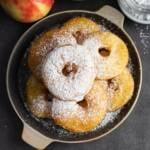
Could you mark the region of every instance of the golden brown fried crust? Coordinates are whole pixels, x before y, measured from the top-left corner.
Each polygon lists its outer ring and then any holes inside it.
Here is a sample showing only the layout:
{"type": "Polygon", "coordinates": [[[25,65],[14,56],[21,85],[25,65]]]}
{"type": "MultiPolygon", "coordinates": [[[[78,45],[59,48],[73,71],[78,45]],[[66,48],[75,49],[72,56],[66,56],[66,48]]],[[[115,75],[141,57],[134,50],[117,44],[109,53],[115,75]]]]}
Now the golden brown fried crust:
{"type": "Polygon", "coordinates": [[[41,76],[40,72],[40,68],[38,68],[41,63],[43,59],[47,54],[49,52],[54,48],[52,44],[50,45],[52,37],[55,32],[58,32],[58,29],[52,29],[48,31],[43,33],[33,41],[28,51],[28,65],[33,74],[34,74],[38,79],[40,75],[41,76]]]}
{"type": "Polygon", "coordinates": [[[49,99],[49,93],[43,84],[33,76],[29,76],[31,77],[29,78],[26,86],[26,90],[27,104],[28,104],[31,111],[34,115],[40,118],[45,118],[50,117],[50,106],[48,101],[49,99]]]}
{"type": "Polygon", "coordinates": [[[123,71],[126,66],[127,65],[129,56],[128,55],[128,49],[126,45],[123,41],[123,40],[119,38],[119,37],[114,34],[110,32],[100,32],[102,33],[96,32],[98,33],[94,33],[99,39],[101,43],[101,48],[99,49],[100,61],[98,67],[98,72],[97,77],[98,79],[102,79],[107,80],[105,79],[110,79],[118,75],[123,71]]]}
{"type": "Polygon", "coordinates": [[[29,68],[33,74],[29,79],[27,83],[26,88],[27,103],[32,113],[36,116],[40,118],[46,118],[53,117],[55,123],[70,131],[75,132],[86,132],[91,130],[101,123],[105,116],[108,111],[114,111],[122,107],[131,99],[134,89],[134,81],[132,76],[129,70],[125,68],[128,62],[128,50],[125,43],[117,36],[110,32],[102,32],[100,26],[93,21],[87,18],[83,17],[76,17],[66,22],[62,27],[58,29],[54,29],[47,31],[43,33],[33,41],[29,49],[28,58],[28,64],[29,68]],[[104,71],[102,73],[98,74],[97,78],[94,82],[93,86],[89,93],[85,96],[83,101],[76,103],[77,109],[78,111],[74,112],[73,115],[68,116],[62,115],[52,115],[52,104],[48,101],[51,94],[47,90],[45,86],[41,81],[41,63],[48,53],[58,46],[57,41],[53,40],[53,37],[59,35],[63,37],[67,30],[71,34],[75,38],[77,43],[80,44],[91,34],[93,34],[93,36],[97,36],[102,45],[101,49],[99,50],[99,54],[105,57],[99,62],[100,70],[104,71]],[[107,79],[109,81],[103,81],[107,79]]]}
{"type": "Polygon", "coordinates": [[[111,80],[109,82],[110,101],[109,111],[114,111],[124,106],[131,98],[133,94],[134,88],[134,81],[132,75],[128,69],[126,69],[128,68],[124,69],[122,73],[111,80]]]}
{"type": "Polygon", "coordinates": [[[76,38],[77,42],[77,43],[81,44],[83,41],[86,35],[90,33],[96,32],[101,30],[100,26],[96,23],[90,19],[83,17],[76,17],[72,19],[71,19],[65,23],[63,27],[61,28],[64,29],[72,33],[72,35],[76,38]]]}
{"type": "Polygon", "coordinates": [[[61,29],[59,28],[50,29],[50,30],[43,33],[33,41],[28,51],[29,51],[28,56],[28,65],[33,74],[38,78],[42,77],[41,76],[40,67],[41,67],[40,65],[43,59],[47,54],[48,53],[56,47],[58,43],[56,42],[58,41],[53,40],[53,37],[57,35],[62,35],[62,36],[67,32],[65,31],[69,32],[73,29],[72,35],[76,38],[77,42],[81,43],[83,39],[82,33],[89,33],[97,31],[101,30],[100,29],[100,28],[96,23],[91,20],[84,17],[76,17],[78,18],[74,18],[65,23],[63,27],[61,29]],[[78,27],[77,25],[78,23],[78,27]]]}
{"type": "Polygon", "coordinates": [[[85,96],[84,101],[81,105],[81,102],[76,104],[77,106],[78,104],[78,111],[73,113],[75,115],[68,116],[70,117],[60,116],[54,116],[53,118],[56,124],[61,126],[66,129],[73,132],[84,132],[89,131],[96,127],[104,118],[106,114],[107,111],[108,97],[106,88],[106,84],[108,84],[104,81],[96,80],[94,83],[92,88],[89,93],[85,96]]]}

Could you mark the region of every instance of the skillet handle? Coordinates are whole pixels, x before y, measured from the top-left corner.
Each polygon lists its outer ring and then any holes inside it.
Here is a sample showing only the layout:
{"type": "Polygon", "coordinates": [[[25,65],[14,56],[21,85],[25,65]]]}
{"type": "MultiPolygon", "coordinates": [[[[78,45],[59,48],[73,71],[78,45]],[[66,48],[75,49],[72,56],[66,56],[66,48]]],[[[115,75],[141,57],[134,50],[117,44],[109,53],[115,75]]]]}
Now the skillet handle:
{"type": "Polygon", "coordinates": [[[50,144],[53,142],[54,142],[54,140],[47,137],[43,135],[37,131],[30,127],[26,124],[24,122],[22,136],[23,141],[24,141],[33,147],[39,150],[43,150],[44,149],[50,144]]]}
{"type": "Polygon", "coordinates": [[[104,17],[105,18],[109,20],[118,26],[122,29],[123,29],[124,19],[124,15],[116,9],[108,5],[106,5],[101,8],[99,9],[101,10],[96,11],[97,14],[104,17]]]}

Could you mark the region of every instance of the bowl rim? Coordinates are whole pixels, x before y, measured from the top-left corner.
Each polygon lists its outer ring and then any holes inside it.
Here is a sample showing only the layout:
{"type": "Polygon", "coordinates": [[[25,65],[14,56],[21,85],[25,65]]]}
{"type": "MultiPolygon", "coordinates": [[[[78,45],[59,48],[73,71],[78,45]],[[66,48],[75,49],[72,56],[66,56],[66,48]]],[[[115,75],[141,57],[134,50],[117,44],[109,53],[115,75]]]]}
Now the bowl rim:
{"type": "Polygon", "coordinates": [[[55,13],[51,14],[48,16],[40,20],[32,25],[23,33],[15,45],[10,55],[9,60],[7,65],[6,78],[6,86],[8,97],[14,110],[19,118],[22,122],[22,123],[26,125],[31,129],[35,131],[39,134],[41,134],[47,138],[48,138],[54,141],[54,142],[69,143],[80,143],[93,141],[101,138],[111,133],[116,129],[126,120],[133,110],[138,100],[140,93],[142,85],[143,74],[142,69],[142,64],[139,52],[130,36],[128,34],[124,29],[125,28],[120,28],[119,26],[112,22],[107,18],[106,18],[95,12],[90,11],[86,10],[68,10],[66,11],[62,11],[55,13]],[[49,137],[43,134],[35,129],[25,122],[25,121],[20,115],[14,103],[13,102],[13,98],[11,97],[9,85],[9,74],[10,68],[14,54],[19,44],[30,31],[36,26],[42,22],[52,17],[63,14],[64,13],[74,13],[72,12],[89,13],[95,15],[101,16],[102,17],[108,20],[112,23],[116,25],[126,36],[130,41],[132,45],[134,48],[135,52],[136,52],[139,63],[140,69],[139,67],[140,72],[139,85],[138,89],[137,94],[131,107],[129,110],[121,120],[112,128],[106,132],[101,135],[97,136],[96,137],[84,140],[75,141],[63,140],[52,138],[49,137]]]}

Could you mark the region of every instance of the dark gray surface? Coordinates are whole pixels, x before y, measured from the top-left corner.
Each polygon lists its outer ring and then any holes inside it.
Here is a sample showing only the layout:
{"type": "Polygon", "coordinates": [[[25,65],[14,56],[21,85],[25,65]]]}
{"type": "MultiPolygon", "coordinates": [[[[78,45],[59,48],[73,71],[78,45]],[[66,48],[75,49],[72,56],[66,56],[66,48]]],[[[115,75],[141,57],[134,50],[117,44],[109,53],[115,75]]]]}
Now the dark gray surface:
{"type": "MultiPolygon", "coordinates": [[[[150,99],[150,62],[150,25],[142,25],[132,22],[131,20],[125,19],[125,28],[130,35],[133,39],[136,44],[141,56],[143,65],[143,83],[142,90],[140,95],[139,100],[134,110],[127,120],[124,123],[124,124],[112,133],[102,139],[93,142],[81,144],[68,144],[54,143],[47,148],[53,150],[60,150],[58,149],[66,150],[68,149],[73,150],[77,149],[88,150],[92,149],[99,150],[108,150],[112,149],[117,150],[150,150],[150,129],[149,131],[150,123],[150,99]]],[[[7,95],[5,83],[6,66],[11,52],[15,44],[23,32],[32,25],[29,25],[18,23],[9,18],[1,9],[0,11],[0,150],[10,150],[8,149],[17,150],[28,150],[33,149],[22,141],[20,137],[22,129],[22,124],[16,115],[12,108],[7,95]]],[[[51,13],[64,10],[73,9],[77,9],[96,10],[105,4],[109,4],[114,7],[118,8],[116,1],[112,0],[106,0],[103,2],[100,0],[91,0],[83,2],[73,2],[70,0],[58,0],[55,4],[51,13]]]]}

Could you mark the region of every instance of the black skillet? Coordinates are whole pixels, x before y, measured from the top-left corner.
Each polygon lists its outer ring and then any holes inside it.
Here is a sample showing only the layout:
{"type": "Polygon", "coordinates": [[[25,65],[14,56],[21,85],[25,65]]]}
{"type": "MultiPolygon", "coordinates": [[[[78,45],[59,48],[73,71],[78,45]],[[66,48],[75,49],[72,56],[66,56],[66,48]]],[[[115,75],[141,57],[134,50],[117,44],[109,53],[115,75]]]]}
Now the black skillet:
{"type": "Polygon", "coordinates": [[[6,81],[8,94],[12,105],[17,114],[23,123],[24,126],[22,136],[23,140],[29,144],[39,149],[43,149],[51,143],[56,141],[60,142],[71,143],[75,143],[91,141],[102,137],[113,131],[115,129],[126,119],[133,109],[138,98],[141,87],[142,79],[142,68],[140,58],[137,50],[133,42],[126,32],[125,32],[123,28],[123,24],[124,18],[122,14],[115,9],[109,6],[105,6],[97,12],[93,12],[78,10],[66,11],[54,14],[51,15],[36,23],[29,29],[25,32],[17,43],[13,50],[8,64],[6,81]],[[121,111],[117,117],[113,122],[109,123],[104,127],[93,131],[82,134],[74,134],[67,131],[58,126],[54,125],[54,123],[50,120],[43,119],[39,119],[33,116],[29,111],[26,106],[24,102],[25,101],[24,96],[24,86],[29,72],[27,70],[25,61],[27,48],[29,47],[32,40],[38,35],[42,32],[48,29],[62,24],[69,19],[76,16],[84,16],[92,19],[120,37],[126,43],[129,50],[130,60],[131,65],[132,63],[134,82],[135,80],[135,88],[134,93],[130,101],[121,111]]]}

